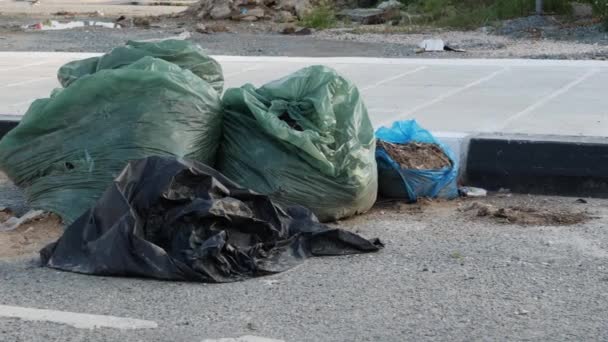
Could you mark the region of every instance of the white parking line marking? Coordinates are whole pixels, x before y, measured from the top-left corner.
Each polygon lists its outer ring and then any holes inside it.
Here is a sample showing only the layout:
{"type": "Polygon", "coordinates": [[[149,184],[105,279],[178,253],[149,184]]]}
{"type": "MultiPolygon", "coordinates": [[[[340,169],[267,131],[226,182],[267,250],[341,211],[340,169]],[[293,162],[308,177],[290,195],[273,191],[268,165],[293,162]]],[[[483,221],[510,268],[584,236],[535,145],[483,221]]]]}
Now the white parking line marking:
{"type": "Polygon", "coordinates": [[[432,100],[409,109],[409,110],[398,115],[392,117],[382,122],[379,126],[383,126],[391,124],[395,120],[403,119],[416,112],[422,109],[426,108],[430,106],[438,103],[450,97],[490,80],[495,77],[509,70],[510,68],[504,67],[488,75],[474,81],[459,88],[457,88],[440,95],[432,100]]]}
{"type": "Polygon", "coordinates": [[[37,66],[45,64],[50,63],[49,61],[41,61],[43,62],[38,62],[20,65],[3,69],[0,69],[0,72],[7,71],[16,70],[25,68],[33,66],[37,66]]]}
{"type": "Polygon", "coordinates": [[[547,103],[551,100],[565,93],[572,88],[581,83],[593,75],[599,72],[600,69],[595,68],[589,70],[584,74],[571,82],[558,89],[552,93],[542,98],[538,101],[529,106],[521,111],[511,116],[504,121],[501,126],[494,127],[494,130],[498,130],[507,127],[511,123],[516,120],[530,113],[539,108],[547,103]]]}
{"type": "Polygon", "coordinates": [[[52,310],[29,308],[14,306],[0,305],[0,318],[17,318],[29,321],[42,321],[69,325],[76,328],[87,329],[99,328],[134,329],[157,328],[157,322],[129,318],[103,315],[86,314],[52,310]]]}
{"type": "Polygon", "coordinates": [[[366,90],[374,88],[379,86],[380,85],[393,81],[403,77],[423,70],[427,68],[427,66],[423,66],[416,68],[388,78],[362,88],[362,90],[366,90]]]}
{"type": "Polygon", "coordinates": [[[56,77],[48,76],[50,77],[42,77],[34,79],[6,84],[6,85],[0,87],[13,87],[21,85],[25,85],[27,84],[34,83],[51,79],[55,78],[56,77]]]}

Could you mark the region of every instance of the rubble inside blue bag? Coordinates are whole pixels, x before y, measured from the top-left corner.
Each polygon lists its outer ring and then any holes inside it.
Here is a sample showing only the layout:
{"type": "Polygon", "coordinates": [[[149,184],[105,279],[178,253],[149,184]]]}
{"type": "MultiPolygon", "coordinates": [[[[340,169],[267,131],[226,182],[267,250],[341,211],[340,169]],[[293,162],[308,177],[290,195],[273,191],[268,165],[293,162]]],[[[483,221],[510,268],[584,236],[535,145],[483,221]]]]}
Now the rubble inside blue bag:
{"type": "MultiPolygon", "coordinates": [[[[50,98],[35,101],[18,126],[0,140],[0,167],[23,190],[32,208],[58,213],[67,223],[63,236],[40,251],[43,265],[62,270],[97,275],[146,277],[159,279],[207,282],[231,282],[285,271],[310,257],[377,252],[384,246],[378,239],[368,239],[345,229],[331,228],[318,220],[330,222],[367,212],[379,196],[410,202],[423,198],[458,198],[458,157],[445,145],[411,119],[374,131],[358,88],[329,67],[309,67],[258,88],[251,85],[226,90],[221,98],[223,79],[220,65],[191,42],[169,40],[152,42],[131,42],[102,56],[66,64],[58,72],[64,88],[53,93],[50,98]],[[133,97],[154,101],[138,83],[141,78],[148,81],[147,87],[157,87],[158,101],[130,112],[125,124],[129,129],[115,130],[107,125],[113,117],[124,116],[126,106],[133,106],[133,97]],[[419,148],[433,152],[440,164],[409,163],[408,154],[419,148]],[[130,101],[118,99],[109,84],[131,87],[130,101]],[[70,145],[56,137],[67,133],[86,138],[82,146],[70,145]],[[69,116],[82,113],[88,122],[69,120],[69,116]],[[94,98],[82,99],[88,88],[97,92],[94,98]],[[102,101],[115,97],[114,106],[102,101]],[[109,130],[95,135],[99,127],[109,130]],[[27,160],[19,155],[28,150],[27,160]],[[150,139],[159,140],[151,146],[150,139]]],[[[471,188],[461,189],[467,196],[483,196],[481,191],[471,188]]]]}

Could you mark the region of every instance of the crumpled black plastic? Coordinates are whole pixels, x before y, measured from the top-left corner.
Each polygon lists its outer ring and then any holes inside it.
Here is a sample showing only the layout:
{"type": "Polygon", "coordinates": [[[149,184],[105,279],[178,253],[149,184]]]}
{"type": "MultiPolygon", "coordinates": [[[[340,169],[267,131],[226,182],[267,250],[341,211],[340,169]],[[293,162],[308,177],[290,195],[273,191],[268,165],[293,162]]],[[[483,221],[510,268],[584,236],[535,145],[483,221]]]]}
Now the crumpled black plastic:
{"type": "Polygon", "coordinates": [[[43,265],[62,270],[99,275],[149,277],[158,279],[209,282],[228,282],[285,271],[312,256],[341,255],[378,251],[382,246],[379,240],[368,240],[354,233],[339,229],[331,229],[320,223],[308,209],[299,206],[283,207],[272,202],[268,197],[240,187],[215,170],[203,164],[166,157],[149,157],[129,163],[92,209],[88,211],[67,228],[62,237],[56,242],[47,246],[40,252],[43,265]]]}

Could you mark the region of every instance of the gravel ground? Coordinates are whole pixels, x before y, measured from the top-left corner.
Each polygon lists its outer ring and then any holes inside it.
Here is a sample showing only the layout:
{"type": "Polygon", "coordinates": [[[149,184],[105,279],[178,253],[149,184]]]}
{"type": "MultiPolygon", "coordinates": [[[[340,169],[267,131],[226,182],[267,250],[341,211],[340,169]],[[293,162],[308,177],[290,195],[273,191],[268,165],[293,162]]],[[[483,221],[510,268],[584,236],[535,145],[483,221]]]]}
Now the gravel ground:
{"type": "Polygon", "coordinates": [[[355,42],[388,44],[407,47],[412,51],[416,49],[419,42],[425,39],[438,38],[443,39],[448,45],[467,50],[463,53],[451,52],[414,54],[417,57],[476,58],[535,58],[568,59],[604,59],[608,57],[608,40],[591,44],[560,40],[519,38],[514,37],[490,34],[478,31],[437,31],[426,33],[394,34],[374,33],[353,33],[346,30],[332,30],[315,33],[317,39],[355,42]]]}
{"type": "Polygon", "coordinates": [[[206,338],[231,337],[253,335],[284,339],[288,341],[473,341],[477,340],[558,341],[608,340],[606,317],[608,309],[608,200],[590,199],[588,204],[577,204],[573,198],[514,195],[510,197],[488,197],[481,201],[499,206],[512,205],[556,209],[585,210],[597,218],[586,223],[573,226],[521,226],[498,223],[488,218],[479,218],[457,210],[471,201],[437,202],[425,205],[379,205],[370,213],[338,224],[369,237],[380,237],[387,245],[380,253],[353,256],[311,259],[293,270],[273,276],[236,283],[215,285],[86,276],[37,267],[36,260],[0,263],[0,304],[121,316],[157,321],[159,328],[150,330],[120,331],[109,329],[83,330],[50,323],[0,319],[0,331],[5,341],[107,341],[200,341],[206,338]]]}
{"type": "MultiPolygon", "coordinates": [[[[127,40],[138,40],[170,37],[187,31],[191,33],[191,39],[206,48],[211,54],[236,55],[298,56],[320,57],[335,56],[385,57],[396,58],[538,58],[567,59],[608,59],[608,35],[600,30],[598,25],[576,26],[572,28],[558,26],[548,19],[525,18],[504,23],[501,27],[488,27],[475,31],[449,31],[434,29],[417,29],[411,33],[399,32],[405,28],[380,25],[319,31],[309,36],[289,36],[278,34],[282,26],[271,22],[249,23],[220,22],[213,24],[228,27],[233,33],[200,34],[195,31],[194,24],[183,19],[169,19],[159,22],[152,22],[152,28],[130,27],[120,29],[84,28],[56,31],[24,31],[20,26],[38,21],[43,18],[1,17],[0,22],[0,51],[47,51],[102,52],[122,44],[127,40]],[[450,52],[416,54],[418,43],[427,38],[440,38],[453,46],[465,49],[466,53],[450,52]],[[539,24],[540,31],[529,30],[539,24]]],[[[95,18],[83,17],[83,19],[112,21],[113,17],[95,18]]]]}

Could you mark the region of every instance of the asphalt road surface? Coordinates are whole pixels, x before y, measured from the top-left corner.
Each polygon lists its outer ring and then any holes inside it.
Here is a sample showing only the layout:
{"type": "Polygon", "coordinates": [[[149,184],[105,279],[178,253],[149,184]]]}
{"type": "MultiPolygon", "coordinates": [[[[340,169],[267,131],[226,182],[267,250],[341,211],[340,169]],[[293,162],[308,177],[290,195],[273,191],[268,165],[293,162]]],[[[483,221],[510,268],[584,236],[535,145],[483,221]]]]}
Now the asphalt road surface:
{"type": "MultiPolygon", "coordinates": [[[[572,198],[540,197],[515,195],[507,197],[488,197],[480,201],[494,204],[588,212],[594,218],[586,223],[569,226],[522,226],[502,223],[457,209],[467,206],[471,200],[414,205],[380,204],[369,214],[341,222],[340,226],[385,241],[386,248],[378,253],[343,257],[315,258],[286,273],[229,284],[204,284],[87,276],[38,267],[36,257],[0,261],[0,341],[200,341],[249,335],[291,342],[322,341],[573,341],[608,341],[608,201],[592,199],[585,205],[572,198]]],[[[269,341],[251,338],[241,341],[269,341]]]]}

